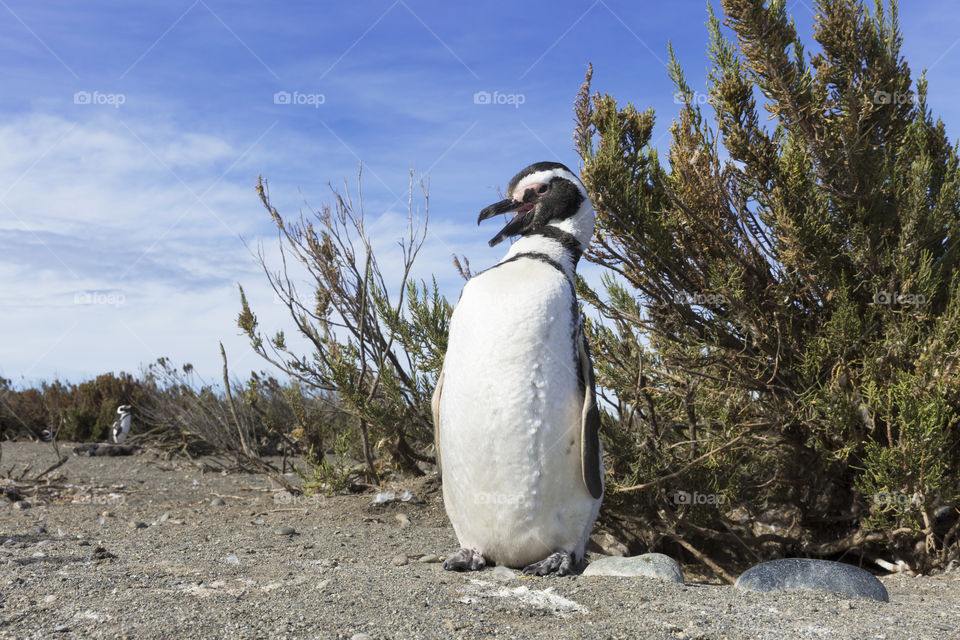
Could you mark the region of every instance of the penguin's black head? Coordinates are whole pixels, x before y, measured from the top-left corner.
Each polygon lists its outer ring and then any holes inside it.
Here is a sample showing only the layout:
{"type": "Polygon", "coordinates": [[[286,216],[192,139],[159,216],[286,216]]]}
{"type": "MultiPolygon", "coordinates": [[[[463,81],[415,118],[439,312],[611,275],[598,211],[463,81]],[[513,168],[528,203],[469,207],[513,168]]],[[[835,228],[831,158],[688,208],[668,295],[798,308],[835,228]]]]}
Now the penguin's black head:
{"type": "Polygon", "coordinates": [[[512,178],[508,186],[506,199],[485,208],[479,214],[478,223],[496,215],[509,212],[516,212],[503,229],[488,242],[493,247],[507,237],[528,234],[542,228],[552,221],[567,219],[577,214],[586,199],[585,190],[577,177],[564,164],[553,162],[539,162],[527,167],[512,178]]]}

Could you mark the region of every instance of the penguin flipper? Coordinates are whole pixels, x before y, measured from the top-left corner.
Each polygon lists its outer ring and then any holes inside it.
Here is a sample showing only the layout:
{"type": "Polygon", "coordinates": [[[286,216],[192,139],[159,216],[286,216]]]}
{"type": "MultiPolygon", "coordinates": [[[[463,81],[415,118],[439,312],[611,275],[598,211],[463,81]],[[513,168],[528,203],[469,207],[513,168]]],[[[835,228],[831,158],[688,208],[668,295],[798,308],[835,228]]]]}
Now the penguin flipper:
{"type": "Polygon", "coordinates": [[[599,434],[601,423],[596,401],[595,380],[589,349],[582,326],[577,339],[579,366],[578,372],[584,397],[583,407],[581,417],[581,446],[582,474],[584,483],[593,498],[598,499],[602,497],[603,491],[603,483],[601,463],[599,434]]]}
{"type": "Polygon", "coordinates": [[[431,406],[434,430],[434,439],[435,455],[438,475],[442,476],[439,441],[439,408],[445,371],[443,366],[437,380],[436,386],[431,401],[431,406]]]}

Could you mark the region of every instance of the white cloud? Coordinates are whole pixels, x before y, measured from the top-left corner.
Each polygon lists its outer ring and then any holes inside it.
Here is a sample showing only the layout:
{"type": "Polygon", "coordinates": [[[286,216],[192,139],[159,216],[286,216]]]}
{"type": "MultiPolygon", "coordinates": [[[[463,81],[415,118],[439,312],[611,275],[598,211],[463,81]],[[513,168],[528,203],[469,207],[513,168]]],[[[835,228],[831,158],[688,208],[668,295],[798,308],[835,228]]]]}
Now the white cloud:
{"type": "MultiPolygon", "coordinates": [[[[266,227],[248,176],[221,175],[244,151],[238,144],[217,137],[113,119],[72,122],[57,116],[33,114],[10,118],[0,128],[0,184],[8,186],[0,199],[0,304],[4,310],[0,317],[0,376],[32,380],[60,373],[70,377],[123,369],[130,372],[164,354],[180,361],[215,363],[218,339],[225,336],[239,352],[243,342],[236,337],[237,281],[245,281],[253,297],[264,297],[265,282],[239,235],[255,239],[266,227]]],[[[266,314],[282,317],[277,305],[266,314]]]]}

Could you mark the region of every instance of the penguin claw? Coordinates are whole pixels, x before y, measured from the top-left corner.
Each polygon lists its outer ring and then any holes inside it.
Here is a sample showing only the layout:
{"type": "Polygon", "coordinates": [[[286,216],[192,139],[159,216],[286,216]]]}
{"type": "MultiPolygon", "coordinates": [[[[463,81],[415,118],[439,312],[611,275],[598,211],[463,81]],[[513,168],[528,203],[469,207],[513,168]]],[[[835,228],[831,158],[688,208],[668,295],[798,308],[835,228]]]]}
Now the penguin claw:
{"type": "Polygon", "coordinates": [[[526,566],[523,570],[523,574],[530,575],[545,576],[555,572],[559,576],[565,576],[572,572],[575,563],[572,554],[564,551],[559,551],[552,554],[543,560],[526,566]]]}
{"type": "Polygon", "coordinates": [[[477,571],[483,569],[486,565],[486,560],[483,555],[472,549],[462,548],[447,557],[442,564],[442,568],[449,571],[477,571]]]}

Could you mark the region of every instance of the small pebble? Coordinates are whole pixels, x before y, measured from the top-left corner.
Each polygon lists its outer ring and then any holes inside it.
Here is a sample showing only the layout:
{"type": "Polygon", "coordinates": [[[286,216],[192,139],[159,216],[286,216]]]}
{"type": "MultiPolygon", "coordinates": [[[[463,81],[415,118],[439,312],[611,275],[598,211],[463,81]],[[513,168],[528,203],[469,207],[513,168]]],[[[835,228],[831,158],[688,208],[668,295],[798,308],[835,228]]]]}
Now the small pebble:
{"type": "Polygon", "coordinates": [[[408,516],[403,513],[396,513],[395,517],[399,524],[401,528],[408,527],[411,523],[408,516]]]}
{"type": "Polygon", "coordinates": [[[54,632],[59,633],[65,633],[70,631],[72,629],[68,626],[64,625],[62,626],[58,626],[53,629],[54,632]]]}
{"type": "Polygon", "coordinates": [[[142,522],[138,521],[130,521],[127,526],[131,529],[143,529],[149,526],[142,522]]]}
{"type": "Polygon", "coordinates": [[[216,497],[209,502],[210,506],[224,506],[226,503],[224,499],[219,497],[216,497]]]}
{"type": "Polygon", "coordinates": [[[373,640],[372,636],[365,633],[357,633],[352,635],[350,640],[373,640]]]}
{"type": "Polygon", "coordinates": [[[158,522],[163,523],[170,519],[170,514],[169,512],[165,512],[158,518],[158,522]]]}
{"type": "Polygon", "coordinates": [[[288,526],[281,526],[273,530],[275,534],[283,536],[292,536],[296,534],[296,530],[292,527],[288,526]]]}
{"type": "Polygon", "coordinates": [[[407,554],[401,554],[393,558],[392,563],[395,566],[403,566],[408,564],[409,560],[407,554]]]}
{"type": "Polygon", "coordinates": [[[31,508],[31,504],[25,500],[21,500],[13,503],[13,510],[25,510],[31,508]]]}
{"type": "Polygon", "coordinates": [[[432,554],[423,555],[419,560],[420,563],[436,563],[441,561],[438,555],[432,554]]]}
{"type": "Polygon", "coordinates": [[[108,551],[102,546],[96,546],[92,551],[90,556],[90,560],[95,561],[109,560],[110,559],[116,558],[116,556],[108,551]]]}
{"type": "Polygon", "coordinates": [[[240,560],[236,554],[231,554],[226,557],[226,562],[230,564],[236,565],[240,565],[240,560]]]}

